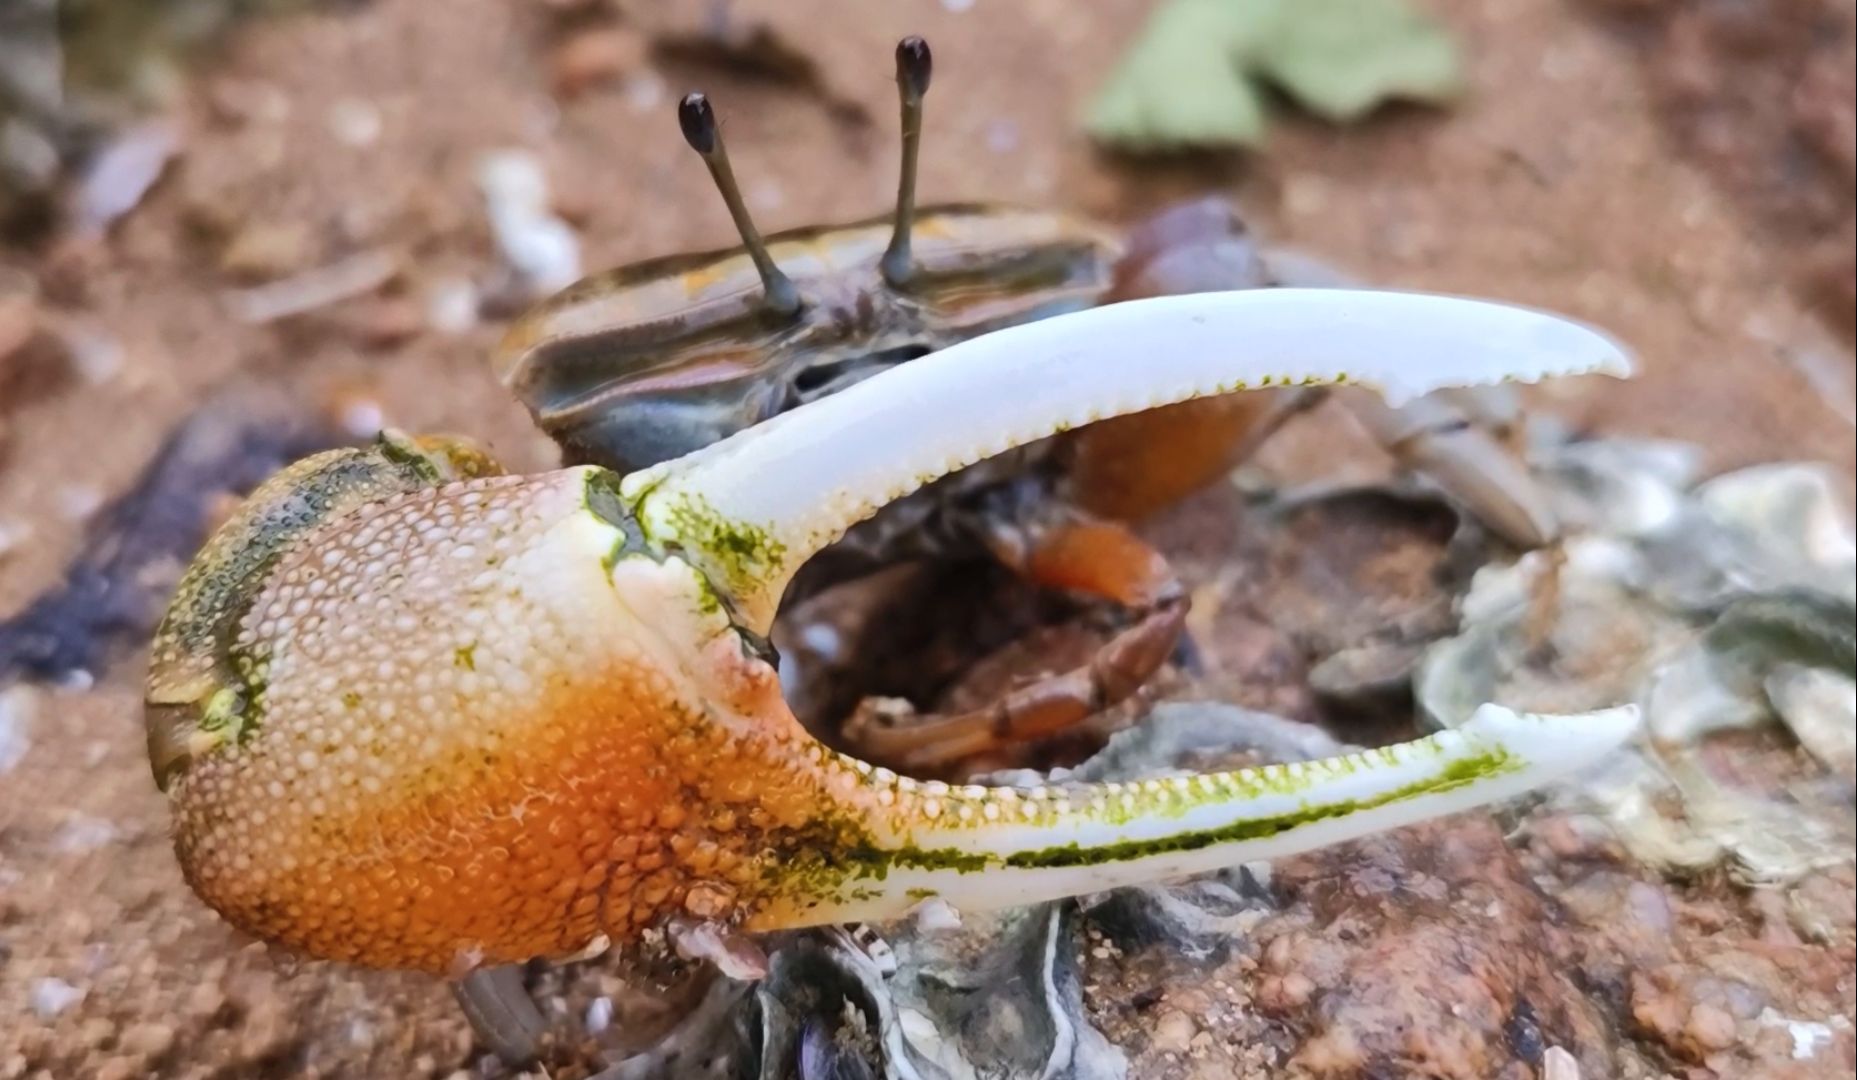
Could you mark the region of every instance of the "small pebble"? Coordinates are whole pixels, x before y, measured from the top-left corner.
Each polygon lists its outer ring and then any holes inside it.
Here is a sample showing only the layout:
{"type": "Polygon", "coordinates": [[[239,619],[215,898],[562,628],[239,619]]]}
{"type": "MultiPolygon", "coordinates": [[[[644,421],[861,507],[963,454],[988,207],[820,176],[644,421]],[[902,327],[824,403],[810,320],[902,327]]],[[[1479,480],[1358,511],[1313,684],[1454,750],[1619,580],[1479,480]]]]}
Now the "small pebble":
{"type": "Polygon", "coordinates": [[[374,1027],[361,1018],[350,1019],[347,1029],[347,1037],[351,1045],[364,1049],[373,1046],[375,1039],[374,1027]]]}
{"type": "Polygon", "coordinates": [[[989,151],[998,154],[1008,154],[1018,149],[1022,142],[1019,126],[1014,120],[999,118],[988,122],[985,127],[984,138],[989,151]]]}
{"type": "MultiPolygon", "coordinates": [[[[32,532],[31,528],[16,521],[0,520],[0,560],[17,549],[29,538],[32,532]]],[[[0,765],[0,771],[4,771],[4,767],[0,765]]],[[[4,756],[0,755],[0,761],[4,756]]]]}
{"type": "Polygon", "coordinates": [[[646,44],[641,34],[624,28],[608,26],[588,29],[571,35],[556,48],[552,58],[552,83],[556,96],[564,98],[576,97],[595,87],[609,82],[642,66],[646,58],[646,44]]]}
{"type": "Polygon", "coordinates": [[[329,114],[329,126],[337,139],[347,145],[358,148],[369,146],[378,140],[384,125],[379,110],[370,103],[354,99],[346,99],[333,104],[329,114]]]}
{"type": "Polygon", "coordinates": [[[622,92],[627,104],[635,113],[650,113],[656,111],[664,100],[667,88],[665,82],[654,73],[644,72],[627,78],[623,83],[622,92]]]}
{"type": "Polygon", "coordinates": [[[914,907],[913,912],[917,930],[923,933],[930,934],[957,929],[962,925],[962,919],[958,910],[941,897],[931,897],[923,900],[914,907]]]}
{"type": "MultiPolygon", "coordinates": [[[[328,412],[336,421],[338,427],[356,439],[372,439],[387,426],[384,408],[377,395],[365,388],[341,388],[328,402],[328,412]]],[[[231,509],[236,509],[236,501],[231,509]]]]}
{"type": "Polygon", "coordinates": [[[477,289],[469,280],[453,277],[433,283],[426,295],[426,322],[432,329],[441,333],[455,335],[469,332],[477,325],[480,299],[477,289]]]}
{"type": "Polygon", "coordinates": [[[1825,1023],[1790,1019],[1769,1007],[1763,1010],[1757,1019],[1763,1028],[1781,1028],[1790,1039],[1790,1056],[1795,1060],[1808,1060],[1816,1057],[1820,1048],[1831,1044],[1836,1036],[1832,1027],[1825,1023]]]}
{"type": "Polygon", "coordinates": [[[372,349],[387,349],[406,343],[419,335],[427,327],[426,313],[418,303],[410,299],[397,297],[363,302],[347,321],[350,332],[364,347],[372,349]]]}
{"type": "Polygon", "coordinates": [[[103,492],[94,486],[79,484],[69,484],[60,488],[57,493],[57,502],[60,513],[68,520],[81,523],[91,517],[102,506],[104,499],[103,492]]]}
{"type": "Polygon", "coordinates": [[[271,280],[295,273],[312,264],[318,257],[316,236],[313,230],[301,221],[253,221],[245,224],[236,231],[221,252],[218,265],[221,273],[244,282],[271,280]]]}
{"type": "Polygon", "coordinates": [[[10,117],[0,123],[0,165],[13,178],[11,182],[18,191],[41,191],[51,188],[56,182],[60,166],[60,154],[56,143],[43,132],[17,117],[10,117]]]}
{"type": "Polygon", "coordinates": [[[373,292],[387,284],[400,271],[399,259],[394,252],[383,248],[356,253],[332,264],[306,270],[292,276],[249,288],[229,291],[223,298],[233,316],[243,322],[259,324],[299,315],[340,301],[373,292]]]}
{"type": "Polygon", "coordinates": [[[44,977],[33,981],[30,990],[30,1004],[36,1015],[43,1020],[51,1020],[83,1001],[86,995],[86,991],[56,977],[44,977]]]}
{"type": "Polygon", "coordinates": [[[1704,1003],[1695,1005],[1690,1011],[1684,1031],[1697,1045],[1712,1051],[1727,1049],[1736,1043],[1737,1037],[1735,1020],[1728,1012],[1718,1007],[1704,1003]]]}
{"type": "Polygon", "coordinates": [[[218,1016],[227,1006],[227,999],[224,991],[217,983],[201,983],[189,991],[183,1005],[184,1014],[192,1018],[209,1021],[218,1016]]]}
{"type": "Polygon", "coordinates": [[[73,693],[83,693],[94,687],[96,680],[94,673],[84,668],[73,668],[57,676],[53,685],[66,692],[73,693]]]}
{"type": "Polygon", "coordinates": [[[121,832],[115,824],[106,820],[85,815],[79,815],[64,823],[52,838],[51,845],[54,851],[64,854],[85,854],[101,848],[114,841],[121,832]]]}
{"type": "Polygon", "coordinates": [[[1581,1072],[1578,1062],[1571,1053],[1559,1046],[1550,1046],[1544,1052],[1542,1062],[1542,1080],[1581,1080],[1581,1072]]]}
{"type": "Polygon", "coordinates": [[[1283,975],[1266,979],[1259,989],[1259,999],[1273,1009],[1286,1010],[1297,1008],[1307,1003],[1315,993],[1316,985],[1309,977],[1299,972],[1293,971],[1283,975]]]}
{"type": "Polygon", "coordinates": [[[1266,969],[1276,972],[1287,972],[1295,965],[1295,942],[1287,935],[1274,937],[1265,947],[1263,954],[1263,963],[1266,969]]]}
{"type": "Polygon", "coordinates": [[[166,1055],[172,1048],[176,1037],[172,1027],[158,1022],[139,1022],[128,1027],[119,1038],[119,1047],[129,1053],[139,1055],[147,1059],[157,1059],[166,1055]]]}
{"type": "Polygon", "coordinates": [[[1165,1051],[1184,1052],[1190,1048],[1193,1038],[1199,1033],[1197,1024],[1184,1013],[1172,1009],[1162,1012],[1157,1019],[1153,1030],[1152,1045],[1156,1050],[1165,1051]]]}
{"type": "Polygon", "coordinates": [[[26,684],[18,684],[0,691],[0,776],[8,773],[19,764],[31,747],[31,732],[39,703],[38,691],[26,684]]]}
{"type": "Polygon", "coordinates": [[[290,100],[279,88],[262,82],[226,77],[213,79],[208,88],[207,103],[214,120],[231,125],[242,125],[255,122],[281,123],[288,118],[291,110],[290,100]]]}
{"type": "Polygon", "coordinates": [[[1674,926],[1674,916],[1668,896],[1660,887],[1644,882],[1634,882],[1628,887],[1625,898],[1627,909],[1632,920],[1658,935],[1670,935],[1674,926]]]}
{"type": "Polygon", "coordinates": [[[87,384],[95,386],[110,382],[122,372],[126,363],[126,352],[120,340],[98,326],[79,320],[64,320],[55,330],[72,366],[87,384]]]}
{"type": "Polygon", "coordinates": [[[536,157],[522,150],[504,150],[486,156],[478,166],[477,179],[495,240],[506,265],[515,272],[529,291],[537,296],[557,291],[580,277],[580,250],[578,237],[566,223],[553,213],[546,178],[536,157]]]}
{"type": "Polygon", "coordinates": [[[74,222],[80,232],[92,235],[101,234],[119,219],[137,206],[160,178],[181,148],[180,132],[175,125],[161,121],[153,121],[128,130],[113,140],[97,155],[77,186],[73,209],[74,222]]]}
{"type": "Polygon", "coordinates": [[[614,1013],[614,1004],[610,997],[599,996],[589,1003],[584,1020],[584,1027],[588,1034],[597,1035],[603,1032],[610,1026],[614,1013]]]}

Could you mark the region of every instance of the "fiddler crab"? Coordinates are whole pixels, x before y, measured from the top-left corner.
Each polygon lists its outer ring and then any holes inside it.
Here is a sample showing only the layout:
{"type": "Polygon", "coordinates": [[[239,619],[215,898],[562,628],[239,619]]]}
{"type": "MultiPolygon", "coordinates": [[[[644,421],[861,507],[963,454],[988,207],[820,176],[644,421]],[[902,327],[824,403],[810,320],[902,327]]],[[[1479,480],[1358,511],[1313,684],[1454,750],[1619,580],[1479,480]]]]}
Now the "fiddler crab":
{"type": "MultiPolygon", "coordinates": [[[[513,326],[495,360],[498,374],[563,450],[567,464],[596,464],[623,475],[658,466],[938,350],[1008,327],[1131,299],[1335,279],[1265,257],[1226,204],[1212,199],[1179,205],[1142,223],[1123,241],[1101,227],[1058,212],[973,204],[915,206],[922,105],[932,66],[926,43],[911,37],[896,49],[903,157],[895,214],[843,226],[791,230],[762,240],[743,203],[708,100],[693,94],[679,108],[684,137],[706,162],[743,242],[733,249],[649,260],[588,278],[546,301],[513,326]]],[[[1016,686],[979,708],[947,715],[920,714],[894,694],[847,702],[818,694],[816,677],[789,680],[789,702],[804,721],[835,731],[840,748],[896,768],[939,773],[991,750],[1059,732],[1129,696],[1166,662],[1183,633],[1187,596],[1165,559],[1125,525],[1222,477],[1282,424],[1317,401],[1320,379],[1276,380],[1249,394],[1213,396],[1125,416],[995,453],[860,523],[804,568],[781,599],[790,613],[847,580],[913,561],[1004,567],[1028,584],[1120,608],[1122,625],[1081,669],[1016,686]]],[[[1392,452],[1439,481],[1492,530],[1521,547],[1539,546],[1555,531],[1554,517],[1525,471],[1458,403],[1433,396],[1392,410],[1366,394],[1346,399],[1358,420],[1392,452]]],[[[875,653],[834,626],[812,635],[788,626],[779,651],[800,676],[837,667],[867,676],[875,653]]],[[[903,654],[917,688],[936,675],[926,656],[903,654]]],[[[894,609],[874,615],[876,637],[897,639],[894,609]]],[[[1122,362],[1140,366],[1139,345],[1122,362]]]]}
{"type": "Polygon", "coordinates": [[[1014,787],[921,781],[823,744],[788,709],[769,640],[778,605],[804,564],[856,528],[880,547],[960,534],[910,495],[934,487],[948,503],[1010,505],[1031,470],[1045,508],[967,534],[1040,582],[1109,598],[1139,613],[1090,668],[1020,691],[984,714],[914,718],[897,750],[1050,728],[1128,694],[1172,649],[1186,601],[1163,560],[1096,508],[1151,502],[1154,493],[1079,483],[1115,418],[1175,409],[1134,453],[1172,498],[1226,469],[1260,415],[1240,392],[1348,384],[1372,388],[1395,407],[1440,390],[1630,369],[1622,349],[1597,331],[1536,311],[1466,299],[1362,290],[1280,288],[1210,291],[1221,237],[1163,222],[1173,248],[1121,251],[1102,231],[1056,214],[985,206],[915,207],[914,170],[930,55],[918,38],[898,46],[905,163],[895,219],[760,237],[741,202],[708,102],[693,94],[679,108],[684,134],[711,169],[743,240],[737,249],[645,262],[572,285],[514,326],[498,358],[500,373],[567,451],[569,468],[512,476],[462,439],[398,436],[305,459],[259,487],[192,563],[153,643],[147,698],[148,752],[173,811],[175,848],[190,886],[238,928],[311,957],[460,977],[481,966],[574,955],[668,930],[741,940],[766,931],[899,917],[929,899],[963,910],[1028,904],[1281,856],[1505,799],[1598,761],[1635,729],[1629,707],[1576,716],[1525,715],[1487,704],[1463,727],[1343,758],[1135,782],[1014,787]],[[1064,462],[1000,475],[974,466],[1036,451],[1064,462]]]}

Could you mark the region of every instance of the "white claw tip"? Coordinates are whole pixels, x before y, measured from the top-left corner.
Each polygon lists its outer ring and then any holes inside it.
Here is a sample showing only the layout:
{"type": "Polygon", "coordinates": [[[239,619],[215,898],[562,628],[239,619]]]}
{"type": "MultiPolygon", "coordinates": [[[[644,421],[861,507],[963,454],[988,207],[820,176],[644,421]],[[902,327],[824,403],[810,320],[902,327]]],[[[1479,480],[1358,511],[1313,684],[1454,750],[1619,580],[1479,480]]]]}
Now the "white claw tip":
{"type": "Polygon", "coordinates": [[[1630,739],[1639,727],[1639,709],[1634,705],[1625,705],[1578,715],[1547,715],[1520,713],[1497,704],[1483,704],[1457,731],[1471,738],[1487,742],[1539,770],[1542,779],[1569,773],[1600,760],[1630,739]]]}

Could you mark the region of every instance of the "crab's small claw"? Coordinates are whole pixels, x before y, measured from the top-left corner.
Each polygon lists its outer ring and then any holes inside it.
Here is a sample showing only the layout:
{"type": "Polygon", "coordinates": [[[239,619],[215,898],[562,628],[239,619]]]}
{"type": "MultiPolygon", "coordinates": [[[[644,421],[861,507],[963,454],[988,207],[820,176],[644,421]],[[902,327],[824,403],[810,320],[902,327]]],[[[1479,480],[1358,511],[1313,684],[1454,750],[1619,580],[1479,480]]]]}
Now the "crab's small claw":
{"type": "Polygon", "coordinates": [[[980,708],[946,715],[920,715],[897,699],[866,699],[843,726],[842,735],[849,749],[865,757],[915,771],[931,770],[1020,742],[1052,736],[1130,697],[1164,664],[1180,640],[1187,609],[1187,593],[1162,555],[1121,525],[1092,520],[1065,520],[1029,530],[995,553],[1029,582],[1114,602],[1133,615],[1131,623],[1118,631],[1082,666],[1017,685],[980,708]]]}

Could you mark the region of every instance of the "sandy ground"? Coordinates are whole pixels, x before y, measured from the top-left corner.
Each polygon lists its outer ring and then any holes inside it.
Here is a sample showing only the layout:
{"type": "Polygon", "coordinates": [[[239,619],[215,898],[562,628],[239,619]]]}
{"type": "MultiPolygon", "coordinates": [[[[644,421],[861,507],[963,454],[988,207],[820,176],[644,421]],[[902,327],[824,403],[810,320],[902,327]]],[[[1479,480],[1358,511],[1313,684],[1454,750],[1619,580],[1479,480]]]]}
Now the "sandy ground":
{"type": "MultiPolygon", "coordinates": [[[[553,40],[539,6],[499,0],[384,1],[249,27],[181,98],[185,150],[167,178],[101,249],[24,256],[65,311],[121,345],[121,368],[101,383],[66,386],[14,413],[0,469],[0,521],[31,531],[0,559],[0,611],[10,611],[53,582],[81,536],[81,508],[123,489],[192,402],[236,371],[296,379],[308,398],[366,386],[402,427],[469,431],[519,468],[545,464],[551,451],[495,384],[484,361],[496,325],[455,334],[397,329],[445,281],[486,277],[493,258],[472,175],[482,153],[523,146],[540,157],[581,234],[588,268],[730,240],[726,215],[673,126],[675,96],[699,84],[717,101],[751,203],[764,229],[863,215],[888,203],[894,178],[889,47],[903,32],[925,33],[937,49],[921,182],[925,196],[1063,205],[1121,221],[1183,193],[1229,193],[1262,231],[1378,282],[1504,298],[1562,310],[1611,329],[1639,351],[1645,374],[1629,385],[1574,383],[1537,390],[1533,398],[1577,425],[1701,441],[1717,468],[1783,457],[1825,461],[1851,477],[1850,349],[1795,298],[1796,249],[1672,147],[1629,39],[1576,5],[1550,0],[1433,3],[1465,42],[1473,92],[1450,114],[1397,110],[1357,130],[1286,119],[1260,157],[1133,167],[1100,158],[1077,136],[1075,116],[1143,15],[1145,4],[996,3],[859,6],[856,20],[823,2],[770,6],[772,23],[818,61],[834,94],[868,100],[870,122],[858,126],[821,95],[675,60],[636,57],[619,77],[564,102],[550,96],[553,40]],[[286,327],[244,327],[227,316],[218,238],[264,223],[308,227],[298,266],[381,246],[402,261],[395,290],[286,327]]],[[[0,1076],[445,1076],[473,1061],[468,1035],[442,988],[425,980],[279,963],[220,924],[185,890],[166,844],[165,806],[148,779],[138,707],[141,660],[128,659],[87,692],[40,694],[28,753],[0,783],[0,1036],[0,1076]],[[84,993],[81,1001],[44,1020],[31,998],[52,977],[84,993]]],[[[1271,451],[1271,462],[1301,473],[1374,464],[1341,417],[1326,413],[1271,451]]]]}

